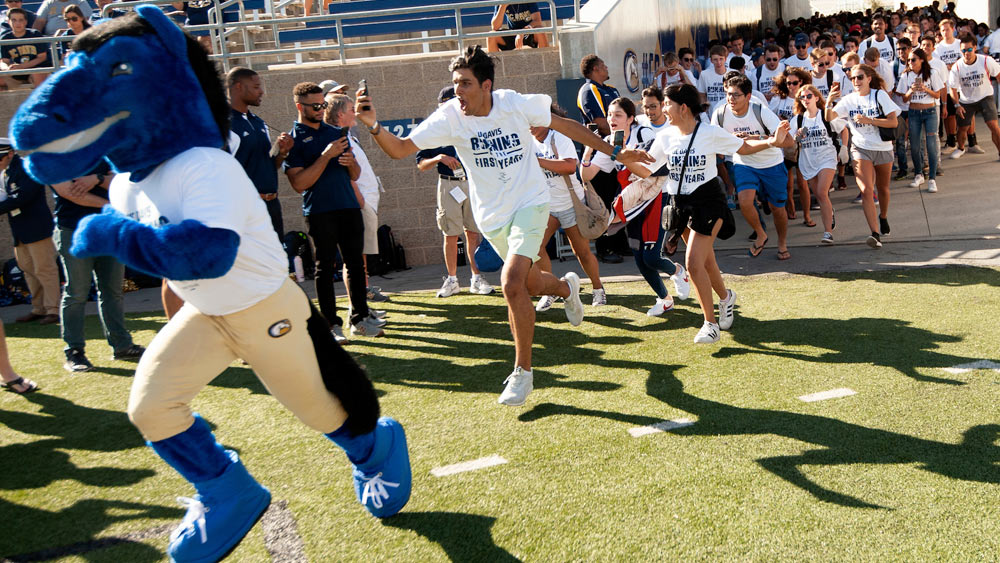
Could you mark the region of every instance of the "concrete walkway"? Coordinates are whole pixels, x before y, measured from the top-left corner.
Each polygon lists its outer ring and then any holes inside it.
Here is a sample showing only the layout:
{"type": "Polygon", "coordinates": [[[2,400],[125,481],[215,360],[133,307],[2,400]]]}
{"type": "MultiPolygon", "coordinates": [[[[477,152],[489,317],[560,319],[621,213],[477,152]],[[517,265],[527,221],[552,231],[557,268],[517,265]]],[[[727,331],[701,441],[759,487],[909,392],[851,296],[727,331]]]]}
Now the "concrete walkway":
{"type": "MultiPolygon", "coordinates": [[[[892,182],[892,194],[888,216],[892,230],[891,236],[883,238],[884,248],[871,250],[864,244],[868,231],[860,204],[850,203],[857,194],[853,176],[848,176],[848,190],[831,192],[837,221],[834,245],[821,245],[822,225],[819,210],[811,213],[818,227],[803,226],[801,209],[796,220],[790,221],[788,246],[793,257],[788,261],[776,260],[777,239],[771,217],[767,218],[770,238],[764,251],[757,259],[749,257],[747,236],[750,231],[741,215],[736,211],[737,232],[730,240],[716,242],[717,257],[723,272],[730,275],[798,274],[881,270],[912,267],[957,265],[1000,266],[1000,161],[987,133],[980,135],[980,144],[987,154],[981,155],[968,154],[955,161],[944,155],[942,165],[944,175],[938,178],[939,193],[927,194],[925,185],[918,189],[906,187],[910,180],[892,182]]],[[[371,279],[371,284],[381,286],[384,292],[433,291],[440,287],[444,266],[439,264],[419,267],[371,279]]],[[[159,289],[146,289],[125,294],[126,312],[161,312],[159,289]]],[[[642,279],[630,258],[620,264],[601,264],[601,277],[606,281],[633,281],[642,279]]],[[[28,312],[30,305],[18,305],[0,309],[0,319],[7,323],[28,312]]],[[[571,270],[584,274],[574,258],[563,262],[553,261],[554,272],[559,275],[571,270]]],[[[469,271],[467,267],[459,270],[460,281],[467,290],[469,271]]],[[[313,283],[308,281],[301,285],[311,297],[315,297],[313,283]]],[[[495,286],[499,286],[499,273],[486,275],[495,286]]],[[[683,245],[673,260],[683,263],[683,245]]],[[[88,303],[88,313],[96,314],[96,304],[88,303]]],[[[980,131],[988,132],[985,126],[980,120],[980,131]]],[[[342,295],[343,285],[338,283],[338,292],[342,295]]]]}

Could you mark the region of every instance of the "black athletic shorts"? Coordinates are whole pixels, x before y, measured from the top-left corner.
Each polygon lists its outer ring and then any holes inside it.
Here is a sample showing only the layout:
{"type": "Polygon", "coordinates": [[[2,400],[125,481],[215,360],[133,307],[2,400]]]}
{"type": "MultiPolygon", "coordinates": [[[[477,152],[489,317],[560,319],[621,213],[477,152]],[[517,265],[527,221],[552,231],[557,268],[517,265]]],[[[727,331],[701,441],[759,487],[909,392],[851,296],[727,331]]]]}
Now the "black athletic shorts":
{"type": "Polygon", "coordinates": [[[724,185],[720,178],[717,177],[703,184],[690,194],[671,195],[671,203],[677,207],[681,224],[685,225],[693,231],[706,236],[710,236],[717,220],[723,220],[723,225],[717,238],[725,240],[731,237],[735,232],[735,219],[727,203],[724,185]]]}

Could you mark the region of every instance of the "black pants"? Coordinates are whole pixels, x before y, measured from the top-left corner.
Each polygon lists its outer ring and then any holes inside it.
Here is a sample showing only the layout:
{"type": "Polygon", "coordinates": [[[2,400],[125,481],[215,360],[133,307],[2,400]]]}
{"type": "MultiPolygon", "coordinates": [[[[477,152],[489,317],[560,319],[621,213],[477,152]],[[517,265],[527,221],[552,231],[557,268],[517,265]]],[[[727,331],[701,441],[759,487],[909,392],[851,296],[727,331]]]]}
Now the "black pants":
{"type": "Polygon", "coordinates": [[[336,269],[336,256],[338,247],[346,268],[345,282],[352,307],[351,325],[356,324],[369,315],[364,267],[362,259],[364,227],[361,209],[342,209],[323,213],[313,213],[306,217],[309,234],[312,238],[316,252],[315,261],[315,285],[321,314],[333,325],[343,325],[336,311],[336,300],[334,286],[334,276],[336,269]]]}
{"type": "Polygon", "coordinates": [[[281,206],[278,199],[272,199],[272,200],[264,202],[271,220],[272,225],[278,236],[279,241],[283,241],[285,235],[281,210],[281,206]]]}
{"type": "MultiPolygon", "coordinates": [[[[614,173],[598,172],[592,180],[591,184],[608,209],[612,210],[612,203],[622,189],[614,173]]],[[[598,256],[614,253],[631,255],[631,251],[629,246],[624,228],[612,236],[603,235],[594,240],[598,256]]]]}

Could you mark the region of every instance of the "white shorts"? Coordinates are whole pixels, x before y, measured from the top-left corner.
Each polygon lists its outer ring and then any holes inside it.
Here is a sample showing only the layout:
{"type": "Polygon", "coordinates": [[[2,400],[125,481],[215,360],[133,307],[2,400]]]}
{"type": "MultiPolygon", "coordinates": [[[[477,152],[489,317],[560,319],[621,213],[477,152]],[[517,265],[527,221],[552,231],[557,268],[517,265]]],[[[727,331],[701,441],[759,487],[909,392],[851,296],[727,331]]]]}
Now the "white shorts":
{"type": "Polygon", "coordinates": [[[368,255],[376,255],[379,253],[377,236],[378,222],[377,212],[370,205],[366,205],[361,209],[364,225],[363,250],[363,254],[368,255]]]}

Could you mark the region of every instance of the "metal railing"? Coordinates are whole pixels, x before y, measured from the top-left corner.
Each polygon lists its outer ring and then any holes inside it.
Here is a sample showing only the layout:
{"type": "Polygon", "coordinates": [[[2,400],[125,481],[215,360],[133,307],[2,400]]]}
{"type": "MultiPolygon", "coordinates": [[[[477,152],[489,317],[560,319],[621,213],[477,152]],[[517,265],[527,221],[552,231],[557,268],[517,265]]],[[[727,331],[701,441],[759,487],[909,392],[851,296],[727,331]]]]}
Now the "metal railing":
{"type": "MultiPolygon", "coordinates": [[[[248,20],[242,0],[212,0],[208,24],[183,26],[188,32],[209,31],[215,53],[210,55],[211,59],[221,61],[224,71],[228,72],[234,59],[247,59],[257,57],[331,51],[338,51],[340,64],[346,64],[348,50],[366,49],[457,41],[460,52],[464,49],[467,41],[512,35],[512,30],[469,32],[463,28],[462,10],[497,6],[506,2],[499,0],[477,0],[433,7],[426,6],[373,10],[339,14],[326,14],[296,17],[276,17],[276,10],[296,0],[268,0],[269,18],[248,20]],[[455,19],[455,34],[346,43],[343,35],[345,21],[424,13],[429,11],[437,13],[453,11],[455,19]],[[279,25],[320,23],[331,22],[336,30],[336,43],[332,45],[317,45],[294,47],[281,47],[279,25]],[[249,27],[271,27],[275,49],[249,50],[249,27]],[[241,34],[244,50],[231,53],[226,39],[236,33],[241,34]],[[237,5],[238,21],[225,22],[223,10],[237,5]]],[[[4,40],[5,45],[47,43],[51,65],[44,68],[0,71],[0,76],[55,72],[62,64],[56,44],[71,42],[75,36],[61,36],[4,40]]],[[[173,0],[136,0],[115,2],[105,6],[102,11],[104,18],[112,11],[132,8],[141,4],[163,5],[172,4],[173,0]]],[[[559,24],[554,0],[541,0],[549,6],[550,25],[534,29],[530,33],[552,33],[554,44],[558,44],[559,24]]],[[[580,0],[574,0],[574,18],[579,21],[580,0]]]]}
{"type": "Polygon", "coordinates": [[[64,36],[47,36],[31,38],[13,39],[6,39],[1,42],[5,46],[12,45],[35,44],[47,44],[48,61],[41,63],[45,67],[35,67],[23,69],[0,71],[0,76],[18,75],[17,76],[36,74],[47,74],[59,69],[62,63],[61,57],[58,56],[58,45],[71,42],[76,36],[64,36]]]}

